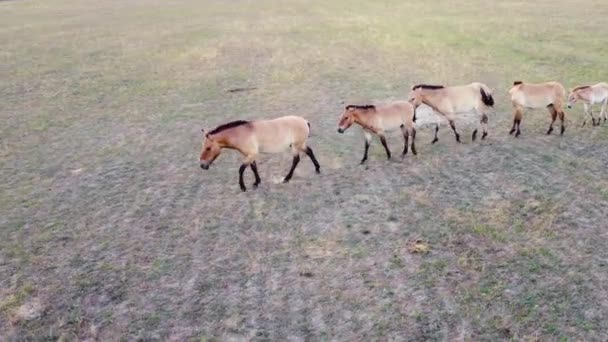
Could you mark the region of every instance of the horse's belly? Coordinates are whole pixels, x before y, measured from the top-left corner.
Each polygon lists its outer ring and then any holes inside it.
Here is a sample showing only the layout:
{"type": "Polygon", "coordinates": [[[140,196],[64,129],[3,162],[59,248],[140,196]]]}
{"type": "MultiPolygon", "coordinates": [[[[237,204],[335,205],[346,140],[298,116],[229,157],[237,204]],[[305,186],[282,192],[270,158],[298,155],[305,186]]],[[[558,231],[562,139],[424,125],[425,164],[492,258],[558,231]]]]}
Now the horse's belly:
{"type": "Polygon", "coordinates": [[[399,116],[400,117],[394,116],[396,117],[387,118],[383,119],[381,125],[383,130],[388,131],[392,131],[398,129],[404,124],[403,119],[399,116]]]}
{"type": "Polygon", "coordinates": [[[290,137],[278,138],[274,137],[274,139],[270,138],[260,142],[259,149],[260,153],[278,153],[282,152],[286,150],[290,147],[292,143],[292,139],[290,137]]]}

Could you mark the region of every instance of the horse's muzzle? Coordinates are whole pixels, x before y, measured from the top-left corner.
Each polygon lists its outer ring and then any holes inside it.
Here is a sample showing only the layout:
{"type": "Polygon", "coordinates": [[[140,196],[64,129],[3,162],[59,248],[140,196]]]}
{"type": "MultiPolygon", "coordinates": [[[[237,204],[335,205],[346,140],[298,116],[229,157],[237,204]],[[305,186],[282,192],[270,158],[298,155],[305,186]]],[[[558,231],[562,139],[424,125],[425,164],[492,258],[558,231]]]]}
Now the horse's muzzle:
{"type": "Polygon", "coordinates": [[[205,170],[209,169],[209,165],[207,164],[200,164],[201,169],[205,170]]]}
{"type": "Polygon", "coordinates": [[[344,129],[342,128],[338,128],[337,132],[338,130],[338,133],[343,134],[344,133],[344,129]]]}
{"type": "Polygon", "coordinates": [[[570,109],[573,107],[571,105],[567,105],[567,108],[570,109]]]}

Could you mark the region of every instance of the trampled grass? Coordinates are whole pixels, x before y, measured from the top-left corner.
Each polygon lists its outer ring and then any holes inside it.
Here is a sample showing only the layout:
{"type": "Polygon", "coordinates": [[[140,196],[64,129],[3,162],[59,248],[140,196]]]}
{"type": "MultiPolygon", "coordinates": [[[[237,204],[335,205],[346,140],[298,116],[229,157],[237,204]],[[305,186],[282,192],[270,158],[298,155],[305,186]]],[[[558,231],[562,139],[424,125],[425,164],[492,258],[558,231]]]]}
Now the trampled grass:
{"type": "MultiPolygon", "coordinates": [[[[606,180],[608,126],[580,128],[582,108],[569,109],[566,136],[544,136],[549,114],[534,110],[525,115],[519,140],[508,136],[511,114],[506,92],[514,80],[536,81],[559,80],[568,88],[580,84],[608,80],[605,65],[608,9],[603,2],[539,1],[379,1],[87,1],[0,1],[0,277],[0,331],[3,339],[124,339],[421,340],[605,340],[608,329],[607,252],[608,184],[606,180]],[[367,166],[358,166],[364,143],[356,128],[341,136],[334,132],[343,104],[403,98],[415,83],[457,84],[480,80],[493,88],[497,104],[490,121],[490,137],[484,142],[471,143],[469,123],[460,122],[465,143],[457,145],[448,129],[442,128],[439,143],[431,146],[432,130],[422,128],[417,138],[419,156],[386,161],[380,144],[374,140],[367,166]],[[202,129],[230,120],[288,115],[301,114],[312,122],[312,144],[324,171],[319,177],[305,159],[289,184],[279,184],[291,162],[288,154],[262,157],[258,163],[263,182],[258,190],[240,194],[237,184],[238,155],[226,151],[206,173],[197,168],[202,129]],[[412,247],[418,240],[429,248],[423,253],[412,247]]],[[[401,146],[400,138],[395,133],[387,139],[394,152],[401,146]]]]}

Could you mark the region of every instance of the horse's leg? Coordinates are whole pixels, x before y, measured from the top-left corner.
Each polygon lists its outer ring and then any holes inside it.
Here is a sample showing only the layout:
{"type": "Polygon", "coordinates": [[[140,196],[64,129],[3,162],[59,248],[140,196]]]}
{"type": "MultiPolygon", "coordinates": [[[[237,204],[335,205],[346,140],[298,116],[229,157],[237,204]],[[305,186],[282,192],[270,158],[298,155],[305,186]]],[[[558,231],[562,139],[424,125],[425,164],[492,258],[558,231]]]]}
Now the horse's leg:
{"type": "Polygon", "coordinates": [[[412,126],[411,133],[412,139],[411,148],[413,155],[417,155],[417,153],[415,145],[416,129],[413,127],[412,126]]]}
{"type": "Polygon", "coordinates": [[[450,126],[454,132],[456,141],[460,143],[461,142],[460,138],[460,134],[457,132],[454,120],[454,114],[449,114],[445,116],[448,118],[448,119],[450,126]]]}
{"type": "Polygon", "coordinates": [[[387,154],[387,159],[390,159],[391,157],[391,153],[387,145],[387,142],[385,137],[383,133],[379,133],[378,135],[385,150],[387,154]]]}
{"type": "Polygon", "coordinates": [[[409,129],[405,127],[402,123],[401,128],[404,140],[404,148],[402,154],[403,156],[407,154],[408,150],[408,149],[409,129]]]}
{"type": "MultiPolygon", "coordinates": [[[[588,114],[588,105],[585,103],[583,103],[584,111],[585,114],[588,114]]],[[[581,127],[584,127],[586,125],[587,117],[588,116],[584,115],[583,123],[582,123],[581,127]]]]}
{"type": "Polygon", "coordinates": [[[285,183],[289,182],[293,175],[293,173],[298,164],[300,160],[300,152],[295,148],[296,147],[292,148],[294,156],[293,157],[292,165],[289,172],[286,176],[283,181],[283,183],[285,183]]]}
{"type": "Polygon", "coordinates": [[[439,124],[439,120],[440,120],[437,116],[437,121],[435,125],[435,129],[434,140],[433,138],[432,144],[436,144],[434,143],[438,142],[438,136],[439,124]]]}
{"type": "Polygon", "coordinates": [[[261,182],[261,179],[258,173],[257,165],[255,161],[253,161],[250,165],[252,171],[253,171],[255,178],[255,182],[253,185],[254,189],[255,187],[256,189],[261,182]]]}
{"type": "Polygon", "coordinates": [[[483,132],[481,139],[484,141],[488,134],[487,126],[488,124],[488,116],[485,112],[482,116],[481,121],[483,132]]]}
{"type": "MultiPolygon", "coordinates": [[[[244,182],[243,175],[247,167],[251,166],[252,170],[254,170],[254,174],[256,175],[256,183],[260,184],[259,183],[258,178],[259,180],[259,175],[257,175],[257,165],[254,165],[256,156],[255,154],[251,155],[248,155],[243,161],[239,169],[239,184],[242,191],[246,191],[247,189],[244,182]]],[[[254,186],[255,188],[255,183],[254,186]]]]}
{"type": "Polygon", "coordinates": [[[608,113],[606,113],[607,106],[608,104],[608,97],[602,102],[601,106],[601,110],[599,120],[601,121],[602,116],[603,118],[604,123],[606,122],[608,115],[608,113]]]}
{"type": "MultiPolygon", "coordinates": [[[[565,113],[561,107],[558,113],[561,124],[560,136],[561,135],[563,135],[565,131],[565,113]]],[[[598,124],[599,126],[599,121],[598,124]]]]}
{"type": "Polygon", "coordinates": [[[305,152],[307,156],[311,159],[312,163],[314,164],[316,173],[320,173],[320,165],[315,157],[315,156],[312,149],[308,146],[306,146],[305,152]]]}
{"type": "MultiPolygon", "coordinates": [[[[472,141],[475,142],[477,136],[478,130],[478,129],[482,129],[483,132],[483,129],[481,123],[482,122],[481,117],[478,126],[473,130],[472,135],[472,141]]],[[[483,116],[483,108],[482,110],[479,106],[475,108],[477,114],[481,116],[482,114],[483,116]]]]}
{"type": "Polygon", "coordinates": [[[368,152],[372,138],[371,134],[369,132],[365,131],[364,130],[365,144],[364,155],[360,163],[360,164],[364,164],[368,157],[368,152]]]}
{"type": "Polygon", "coordinates": [[[593,105],[592,103],[588,103],[590,104],[586,105],[586,110],[588,107],[588,113],[591,117],[592,121],[592,126],[596,126],[597,125],[595,119],[593,115],[593,105]]]}
{"type": "Polygon", "coordinates": [[[239,171],[239,184],[242,191],[244,192],[247,190],[245,185],[244,183],[243,176],[244,172],[248,166],[249,165],[244,163],[240,166],[239,171]]]}
{"type": "Polygon", "coordinates": [[[557,111],[553,104],[549,104],[548,108],[550,112],[552,121],[551,122],[548,131],[547,130],[546,134],[549,135],[552,133],[553,129],[553,125],[557,118],[557,111]]]}
{"type": "Polygon", "coordinates": [[[508,133],[511,134],[515,133],[515,137],[517,137],[521,134],[520,127],[520,126],[524,111],[523,107],[514,104],[514,112],[513,125],[511,131],[508,133]]]}

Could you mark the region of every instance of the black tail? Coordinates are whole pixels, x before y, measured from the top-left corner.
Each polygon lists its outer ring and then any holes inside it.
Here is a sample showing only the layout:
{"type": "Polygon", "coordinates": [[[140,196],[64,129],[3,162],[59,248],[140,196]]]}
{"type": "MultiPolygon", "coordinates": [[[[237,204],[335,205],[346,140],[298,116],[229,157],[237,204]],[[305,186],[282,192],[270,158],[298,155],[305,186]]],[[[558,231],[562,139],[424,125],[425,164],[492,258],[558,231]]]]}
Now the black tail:
{"type": "Polygon", "coordinates": [[[310,122],[307,121],[307,123],[309,130],[309,138],[311,135],[311,127],[310,122]]]}
{"type": "Polygon", "coordinates": [[[495,102],[494,101],[493,96],[492,98],[491,94],[486,93],[483,88],[480,88],[480,91],[483,103],[488,106],[491,107],[493,106],[495,102]]]}

